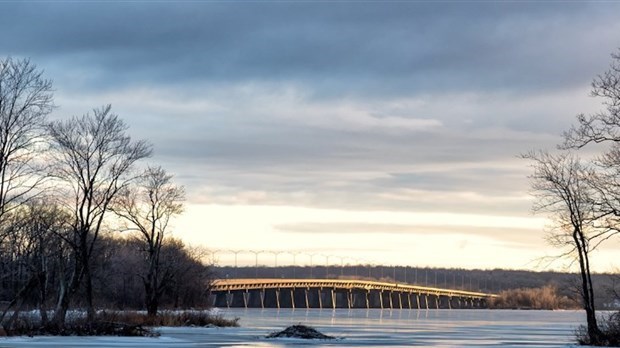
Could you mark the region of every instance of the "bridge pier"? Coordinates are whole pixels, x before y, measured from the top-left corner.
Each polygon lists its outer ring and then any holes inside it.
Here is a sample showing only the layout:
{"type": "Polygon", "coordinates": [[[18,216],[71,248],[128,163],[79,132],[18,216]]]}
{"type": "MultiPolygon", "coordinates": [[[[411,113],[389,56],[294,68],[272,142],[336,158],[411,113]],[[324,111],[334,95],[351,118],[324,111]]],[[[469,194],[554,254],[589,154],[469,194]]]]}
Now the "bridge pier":
{"type": "Polygon", "coordinates": [[[230,308],[230,306],[234,297],[234,294],[229,290],[226,295],[226,304],[227,308],[230,308]]]}
{"type": "Polygon", "coordinates": [[[354,299],[353,297],[353,293],[351,289],[350,288],[346,294],[347,296],[347,303],[348,309],[351,309],[352,307],[352,303],[354,299]]]}
{"type": "Polygon", "coordinates": [[[261,308],[264,309],[265,307],[264,301],[265,299],[265,288],[263,287],[260,292],[260,296],[261,308]]]}

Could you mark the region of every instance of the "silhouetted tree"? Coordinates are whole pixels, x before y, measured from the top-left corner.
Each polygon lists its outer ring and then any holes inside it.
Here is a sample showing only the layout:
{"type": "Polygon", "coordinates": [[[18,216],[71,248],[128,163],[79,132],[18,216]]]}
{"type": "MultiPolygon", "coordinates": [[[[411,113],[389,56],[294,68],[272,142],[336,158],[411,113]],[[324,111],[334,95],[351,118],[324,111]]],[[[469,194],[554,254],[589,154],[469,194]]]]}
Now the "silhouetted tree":
{"type": "Polygon", "coordinates": [[[569,249],[563,256],[575,256],[579,266],[581,278],[581,293],[587,321],[588,335],[596,342],[600,336],[595,312],[593,288],[590,263],[590,253],[597,245],[601,230],[597,226],[598,212],[594,203],[595,191],[588,180],[594,175],[593,171],[582,163],[577,158],[570,154],[553,155],[545,152],[527,154],[526,158],[533,161],[534,172],[531,176],[533,193],[536,198],[534,212],[548,213],[554,222],[550,232],[549,239],[553,245],[569,249]]]}
{"type": "Polygon", "coordinates": [[[184,192],[183,188],[173,184],[172,177],[162,167],[149,167],[144,173],[136,186],[127,189],[119,196],[112,208],[116,214],[129,223],[129,230],[136,232],[136,236],[142,246],[142,250],[145,255],[146,267],[146,273],[141,275],[145,292],[145,303],[148,315],[152,317],[156,316],[159,304],[159,300],[166,287],[171,275],[162,271],[161,249],[164,244],[169,223],[171,218],[181,213],[183,209],[184,192]]]}
{"type": "Polygon", "coordinates": [[[46,117],[54,107],[53,103],[52,82],[43,78],[40,70],[28,60],[15,60],[11,58],[0,60],[0,234],[3,220],[6,213],[25,202],[39,186],[45,176],[40,174],[35,163],[35,158],[41,142],[46,117]]]}
{"type": "Polygon", "coordinates": [[[66,290],[60,292],[53,321],[58,325],[63,325],[71,296],[77,291],[80,284],[84,279],[88,321],[92,322],[94,316],[92,279],[90,259],[97,240],[104,224],[104,218],[112,201],[118,193],[127,188],[136,178],[134,171],[135,162],[151,155],[151,146],[144,141],[132,141],[127,132],[127,125],[116,115],[111,113],[111,106],[93,110],[93,114],[87,114],[81,117],[74,117],[68,120],[52,122],[48,127],[51,138],[51,144],[56,162],[55,175],[63,185],[65,200],[61,202],[72,212],[72,235],[66,240],[74,251],[75,262],[71,274],[67,276],[66,290]]]}

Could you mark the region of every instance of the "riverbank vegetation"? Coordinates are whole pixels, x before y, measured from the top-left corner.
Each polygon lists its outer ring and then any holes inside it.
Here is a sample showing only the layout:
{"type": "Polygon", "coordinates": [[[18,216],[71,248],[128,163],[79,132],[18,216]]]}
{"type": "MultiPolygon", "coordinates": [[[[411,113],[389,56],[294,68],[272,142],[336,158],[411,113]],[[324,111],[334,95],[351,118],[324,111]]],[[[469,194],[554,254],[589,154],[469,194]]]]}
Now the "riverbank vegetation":
{"type": "Polygon", "coordinates": [[[545,310],[568,309],[577,309],[580,307],[578,302],[572,300],[565,296],[559,295],[555,286],[546,286],[541,288],[525,288],[506,290],[500,292],[497,297],[490,299],[489,304],[489,308],[496,309],[530,309],[545,310]]]}
{"type": "Polygon", "coordinates": [[[19,315],[17,320],[8,329],[0,328],[0,336],[42,335],[63,336],[88,336],[92,335],[107,336],[158,336],[157,331],[153,328],[162,326],[171,327],[187,326],[206,327],[238,327],[238,318],[228,319],[207,310],[168,310],[160,311],[157,316],[153,317],[146,311],[124,311],[102,310],[96,312],[93,321],[89,322],[84,312],[76,311],[70,312],[63,328],[43,324],[38,313],[34,312],[24,312],[19,315]]]}

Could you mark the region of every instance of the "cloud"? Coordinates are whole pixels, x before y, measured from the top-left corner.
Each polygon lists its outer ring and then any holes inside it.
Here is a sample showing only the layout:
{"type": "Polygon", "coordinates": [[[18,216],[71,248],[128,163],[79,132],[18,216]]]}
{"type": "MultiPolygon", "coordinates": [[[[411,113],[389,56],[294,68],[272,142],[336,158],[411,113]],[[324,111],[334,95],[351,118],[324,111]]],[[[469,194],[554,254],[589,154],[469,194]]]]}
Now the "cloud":
{"type": "Polygon", "coordinates": [[[311,222],[307,223],[294,223],[275,226],[280,232],[318,235],[325,234],[347,234],[358,235],[362,234],[387,235],[396,235],[405,234],[416,236],[421,239],[430,236],[442,235],[446,237],[455,239],[474,236],[482,237],[514,247],[538,247],[545,239],[545,234],[542,230],[529,227],[503,227],[499,226],[493,227],[458,225],[444,225],[440,222],[436,225],[421,224],[355,223],[324,223],[311,222]]]}
{"type": "MultiPolygon", "coordinates": [[[[107,103],[129,124],[132,137],[149,139],[156,146],[153,161],[165,166],[188,191],[188,204],[259,205],[308,207],[358,211],[441,212],[495,216],[530,217],[528,165],[515,156],[534,148],[553,148],[578,113],[598,111],[601,101],[588,97],[589,80],[606,69],[620,30],[619,3],[557,2],[313,2],[85,2],[0,2],[1,56],[30,57],[55,82],[57,111],[51,117],[60,118],[82,114],[107,103]]],[[[462,233],[489,239],[491,232],[461,228],[462,233]]],[[[514,233],[497,236],[508,243],[514,233]]],[[[453,230],[438,228],[438,237],[453,230]]],[[[382,226],[355,226],[371,230],[382,226]]]]}
{"type": "Polygon", "coordinates": [[[31,56],[54,63],[54,71],[82,71],[81,67],[88,65],[87,78],[65,82],[74,89],[116,89],[120,85],[165,84],[179,86],[207,81],[215,85],[232,82],[265,81],[277,83],[302,84],[310,88],[312,95],[319,98],[338,98],[351,95],[377,99],[387,95],[408,95],[434,91],[489,90],[528,91],[579,86],[586,82],[607,63],[609,50],[616,44],[615,33],[620,27],[613,15],[620,5],[577,3],[561,6],[554,4],[497,4],[394,2],[387,4],[366,3],[353,5],[346,3],[205,3],[197,2],[136,4],[123,2],[107,3],[2,3],[0,26],[3,33],[3,54],[31,56]]]}

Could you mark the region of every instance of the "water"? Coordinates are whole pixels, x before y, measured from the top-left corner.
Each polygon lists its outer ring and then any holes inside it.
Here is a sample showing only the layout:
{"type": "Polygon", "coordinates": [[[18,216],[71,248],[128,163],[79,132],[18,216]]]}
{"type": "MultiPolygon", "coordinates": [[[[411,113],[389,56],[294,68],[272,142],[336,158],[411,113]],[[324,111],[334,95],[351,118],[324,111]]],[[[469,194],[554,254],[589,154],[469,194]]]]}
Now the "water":
{"type": "Polygon", "coordinates": [[[317,346],[342,346],[349,347],[372,346],[477,347],[565,347],[573,344],[575,328],[585,321],[585,314],[580,311],[525,311],[503,310],[381,310],[377,309],[331,310],[322,310],[228,309],[223,312],[228,317],[239,317],[241,326],[246,330],[238,343],[244,345],[277,346],[298,345],[304,341],[272,340],[257,339],[271,332],[283,329],[287,326],[299,323],[315,327],[323,333],[341,338],[335,341],[321,341],[311,343],[317,346]]]}
{"type": "Polygon", "coordinates": [[[300,346],[383,347],[565,347],[573,345],[575,328],[585,321],[585,314],[580,311],[521,311],[499,310],[421,310],[339,309],[335,310],[275,309],[223,309],[220,313],[229,318],[240,317],[240,328],[205,328],[195,327],[159,328],[161,338],[133,337],[24,337],[0,338],[0,347],[90,347],[94,348],[109,347],[295,347],[300,346]],[[324,334],[339,337],[335,340],[264,339],[267,334],[298,323],[315,327],[324,334]]]}

